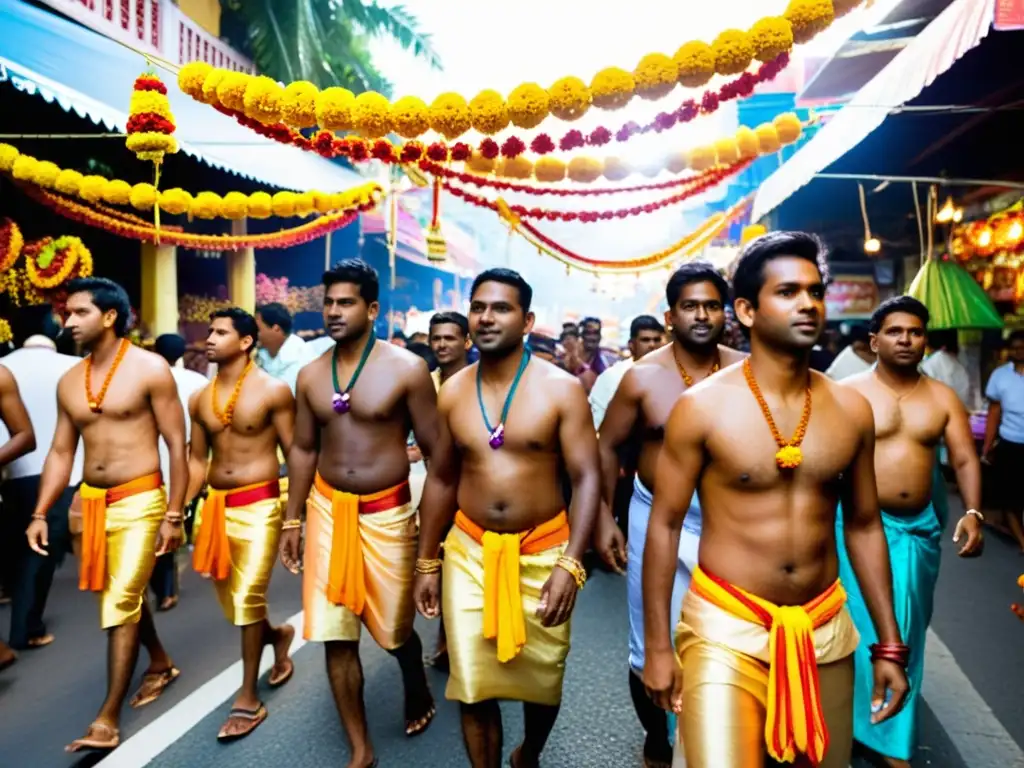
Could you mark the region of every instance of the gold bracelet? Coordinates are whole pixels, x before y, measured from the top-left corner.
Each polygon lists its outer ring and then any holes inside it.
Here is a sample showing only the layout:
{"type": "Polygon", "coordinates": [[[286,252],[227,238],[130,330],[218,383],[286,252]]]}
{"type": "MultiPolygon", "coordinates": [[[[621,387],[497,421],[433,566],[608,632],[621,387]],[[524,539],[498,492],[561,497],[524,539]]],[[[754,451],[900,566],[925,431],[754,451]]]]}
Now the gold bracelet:
{"type": "Polygon", "coordinates": [[[169,524],[173,527],[180,527],[183,523],[183,517],[173,517],[165,516],[164,521],[169,524]]]}
{"type": "Polygon", "coordinates": [[[556,565],[569,573],[576,583],[578,590],[583,590],[587,579],[587,575],[583,564],[578,560],[569,556],[564,555],[557,558],[556,565]]]}
{"type": "Polygon", "coordinates": [[[295,519],[286,520],[282,523],[281,530],[289,530],[301,528],[303,522],[297,518],[295,519]]]}
{"type": "Polygon", "coordinates": [[[414,569],[416,573],[426,575],[438,573],[442,570],[443,561],[440,559],[417,558],[414,569]]]}

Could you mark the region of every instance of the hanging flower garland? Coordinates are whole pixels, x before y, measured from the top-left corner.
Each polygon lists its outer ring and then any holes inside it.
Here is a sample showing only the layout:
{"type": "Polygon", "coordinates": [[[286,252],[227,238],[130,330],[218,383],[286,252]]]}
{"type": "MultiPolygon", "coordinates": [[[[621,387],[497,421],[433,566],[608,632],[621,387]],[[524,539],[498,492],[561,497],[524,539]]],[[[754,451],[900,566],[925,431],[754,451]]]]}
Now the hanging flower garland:
{"type": "MultiPolygon", "coordinates": [[[[283,123],[266,124],[221,104],[216,108],[243,126],[264,137],[308,151],[315,152],[328,159],[344,157],[355,163],[373,160],[400,164],[417,162],[424,158],[434,162],[467,161],[473,171],[484,173],[495,171],[500,175],[527,179],[533,172],[533,164],[520,157],[528,149],[536,154],[545,155],[556,150],[567,151],[583,147],[602,147],[613,141],[624,144],[636,136],[662,132],[715,112],[722,103],[751,95],[758,84],[773,80],[788,63],[788,54],[783,54],[758,68],[756,73],[746,73],[715,90],[705,92],[699,100],[687,99],[673,112],[660,114],[643,126],[631,121],[614,130],[601,126],[585,135],[579,130],[570,130],[557,140],[544,133],[531,137],[509,136],[500,145],[492,138],[484,138],[475,147],[463,142],[449,143],[436,141],[428,145],[415,139],[396,145],[384,137],[371,140],[358,136],[336,137],[331,129],[321,130],[309,137],[283,123]]],[[[595,181],[606,170],[606,178],[617,182],[633,171],[620,162],[595,168],[588,158],[573,159],[565,171],[573,180],[583,182],[595,181]]]]}
{"type": "Polygon", "coordinates": [[[5,272],[13,268],[21,254],[24,242],[20,229],[16,223],[9,218],[2,218],[0,222],[0,273],[5,272]]]}
{"type": "MultiPolygon", "coordinates": [[[[77,171],[62,169],[52,163],[23,154],[9,144],[0,144],[0,171],[7,171],[18,181],[45,189],[51,189],[65,196],[76,197],[92,205],[99,205],[101,201],[113,205],[130,206],[139,211],[152,211],[157,205],[163,212],[173,215],[187,214],[192,218],[209,219],[220,218],[231,219],[308,216],[315,212],[323,214],[347,211],[382,193],[380,185],[372,181],[342,192],[328,193],[315,190],[301,193],[282,191],[276,193],[260,192],[249,194],[232,191],[222,196],[205,190],[194,195],[180,188],[159,191],[154,184],[143,183],[132,185],[120,179],[109,180],[99,175],[83,175],[77,171]]],[[[149,226],[149,222],[121,213],[112,215],[130,222],[149,226]]],[[[158,231],[173,231],[178,228],[160,225],[158,231]]]]}
{"type": "Polygon", "coordinates": [[[567,122],[579,119],[593,106],[603,110],[620,110],[637,97],[653,101],[667,96],[678,84],[691,89],[705,84],[716,75],[733,75],[745,71],[754,60],[769,61],[792,50],[794,44],[806,42],[831,25],[835,17],[852,10],[862,0],[792,0],[781,16],[762,17],[749,30],[727,29],[710,43],[691,41],[682,45],[672,57],[659,52],[646,54],[632,71],[610,66],[598,72],[588,85],[575,76],[562,77],[547,89],[531,81],[518,86],[503,100],[498,92],[487,88],[471,99],[452,92],[441,93],[429,106],[423,99],[409,95],[392,104],[385,96],[371,91],[357,96],[345,88],[331,87],[321,91],[311,82],[299,81],[283,86],[266,76],[254,76],[213,67],[203,62],[192,62],[179,69],[178,88],[197,101],[241,113],[266,125],[280,123],[300,129],[318,125],[325,130],[352,130],[371,140],[393,133],[414,140],[430,129],[452,141],[471,129],[490,136],[503,130],[510,122],[518,128],[533,129],[552,115],[567,122]]]}
{"type": "Polygon", "coordinates": [[[379,195],[367,200],[352,210],[324,215],[296,227],[273,233],[241,236],[219,235],[204,235],[180,232],[171,233],[164,229],[158,231],[151,225],[136,225],[108,215],[87,206],[34,186],[22,186],[23,191],[30,197],[56,213],[70,220],[100,229],[114,235],[146,242],[156,242],[158,235],[161,243],[197,249],[225,251],[253,248],[267,249],[276,248],[285,248],[317,239],[346,226],[357,218],[359,212],[371,210],[379,203],[379,195]]]}
{"type": "MultiPolygon", "coordinates": [[[[688,169],[704,173],[718,165],[726,165],[776,152],[783,146],[796,142],[802,134],[803,124],[795,113],[785,113],[755,128],[741,127],[734,136],[721,139],[714,143],[672,153],[661,161],[647,165],[639,171],[648,176],[655,176],[663,170],[678,174],[688,169]]],[[[632,175],[634,169],[618,157],[599,158],[575,156],[567,162],[555,157],[542,157],[534,162],[518,156],[515,164],[507,162],[499,166],[489,165],[498,173],[522,175],[542,181],[557,182],[567,179],[581,183],[589,183],[600,177],[619,179],[632,175]]],[[[571,196],[588,196],[665,189],[688,184],[689,178],[638,185],[589,189],[564,188],[499,181],[479,173],[457,172],[441,164],[428,160],[420,160],[420,169],[431,174],[477,186],[540,195],[571,196]]],[[[467,167],[483,169],[475,157],[465,163],[467,167]]]]}
{"type": "MultiPolygon", "coordinates": [[[[696,177],[689,186],[674,195],[655,202],[625,208],[599,211],[563,211],[513,205],[506,207],[518,218],[528,218],[554,221],[590,223],[631,217],[654,212],[679,203],[699,195],[715,186],[725,179],[740,172],[750,164],[749,160],[723,168],[718,168],[703,177],[696,177]]],[[[493,200],[471,193],[448,182],[443,182],[442,186],[446,191],[475,206],[492,210],[497,212],[504,203],[501,199],[493,200]]]]}
{"type": "Polygon", "coordinates": [[[567,273],[573,268],[592,274],[635,274],[670,267],[680,261],[697,253],[728,227],[730,223],[743,213],[750,204],[751,197],[740,201],[726,212],[714,214],[693,231],[666,248],[649,255],[632,259],[610,261],[583,256],[574,252],[545,235],[530,224],[521,220],[506,207],[498,213],[510,226],[511,233],[518,234],[539,251],[566,265],[567,273]]]}
{"type": "Polygon", "coordinates": [[[10,323],[5,318],[0,318],[0,344],[10,344],[13,340],[13,332],[10,323]]]}
{"type": "Polygon", "coordinates": [[[135,80],[129,106],[129,118],[126,128],[126,146],[141,160],[159,165],[166,155],[178,152],[177,140],[173,137],[176,127],[167,96],[167,88],[155,74],[150,72],[142,75],[135,80]]]}
{"type": "Polygon", "coordinates": [[[73,277],[92,275],[93,264],[91,253],[79,238],[71,236],[63,236],[56,239],[45,238],[31,256],[27,254],[25,267],[28,278],[33,287],[41,291],[53,291],[73,277]]]}

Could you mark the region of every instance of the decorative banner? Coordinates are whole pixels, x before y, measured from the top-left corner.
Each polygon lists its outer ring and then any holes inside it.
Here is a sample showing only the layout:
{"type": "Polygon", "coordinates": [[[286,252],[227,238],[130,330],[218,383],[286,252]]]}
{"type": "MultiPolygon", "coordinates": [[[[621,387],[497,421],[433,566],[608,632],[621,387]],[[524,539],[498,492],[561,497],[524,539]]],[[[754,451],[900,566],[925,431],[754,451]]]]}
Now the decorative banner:
{"type": "Polygon", "coordinates": [[[870,315],[879,303],[878,288],[873,277],[869,275],[835,275],[828,286],[825,297],[827,318],[831,320],[847,318],[862,318],[870,315]]]}

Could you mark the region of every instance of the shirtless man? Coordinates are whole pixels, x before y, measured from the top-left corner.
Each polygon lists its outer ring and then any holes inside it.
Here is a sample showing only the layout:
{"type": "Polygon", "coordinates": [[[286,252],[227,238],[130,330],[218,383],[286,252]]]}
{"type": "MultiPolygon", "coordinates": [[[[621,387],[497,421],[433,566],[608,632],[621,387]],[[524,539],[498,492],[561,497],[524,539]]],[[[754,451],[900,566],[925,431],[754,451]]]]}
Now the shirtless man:
{"type": "Polygon", "coordinates": [[[869,645],[877,641],[873,625],[843,544],[843,519],[838,515],[836,529],[840,561],[840,575],[848,594],[849,609],[862,639],[855,653],[854,738],[887,759],[889,765],[908,768],[915,750],[926,632],[931,617],[941,552],[940,541],[946,517],[944,480],[937,470],[936,450],[944,438],[967,512],[957,524],[954,541],[965,537],[960,556],[978,553],[981,543],[981,471],[967,414],[955,390],[918,372],[924,355],[929,312],[921,302],[909,296],[897,296],[879,305],[870,321],[871,349],[878,356],[876,369],[847,379],[842,383],[861,393],[873,407],[875,435],[875,468],[882,519],[893,569],[893,594],[900,634],[911,649],[907,676],[915,682],[903,711],[883,724],[872,725],[868,716],[872,691],[869,645]]]}
{"type": "Polygon", "coordinates": [[[600,495],[596,438],[584,389],[576,378],[547,362],[533,359],[522,343],[535,321],[530,308],[532,289],[516,271],[493,268],[480,274],[472,284],[469,317],[471,333],[482,358],[452,378],[440,391],[438,441],[421,508],[422,529],[417,564],[416,598],[418,610],[429,619],[439,616],[438,594],[443,566],[443,607],[451,669],[446,696],[461,703],[463,736],[473,768],[500,768],[502,757],[503,731],[498,699],[524,701],[525,735],[509,760],[513,768],[535,768],[559,710],[565,661],[569,651],[571,613],[586,576],[580,561],[588,546],[600,495]],[[572,505],[566,519],[559,470],[563,463],[572,481],[572,505]],[[458,509],[445,543],[445,560],[437,560],[441,537],[458,509]]]}
{"type": "Polygon", "coordinates": [[[129,297],[121,286],[104,278],[81,278],[69,282],[66,327],[89,356],[69,370],[58,383],[58,416],[53,442],[42,472],[38,502],[27,534],[30,547],[44,556],[48,547],[46,513],[68,486],[79,437],[84,441],[83,483],[78,490],[82,501],[83,528],[79,588],[100,593],[101,628],[108,630],[108,691],[100,712],[83,737],[66,746],[67,751],[112,749],[118,745],[120,712],[138,656],[140,642],[147,650],[151,661],[131,705],[137,708],[156,700],[179,675],[159,639],[144,595],[157,557],[178,547],[182,537],[182,510],[188,482],[184,414],[168,364],[158,356],[133,346],[125,337],[130,315],[129,297]],[[165,440],[170,458],[169,492],[164,492],[157,438],[165,440]]]}
{"type": "Polygon", "coordinates": [[[286,683],[294,671],[288,654],[295,630],[287,624],[275,628],[269,623],[266,594],[277,557],[282,518],[277,450],[290,450],[294,423],[294,400],[288,384],[255,367],[250,357],[259,331],[253,315],[234,307],[213,312],[207,342],[207,359],[218,366],[215,380],[190,398],[191,434],[189,500],[196,498],[207,483],[209,487],[196,540],[193,560],[196,571],[213,580],[226,620],[241,628],[243,685],[217,738],[227,742],[250,734],[268,715],[256,692],[259,666],[264,645],[273,645],[276,660],[268,681],[272,689],[286,683]]]}
{"type": "Polygon", "coordinates": [[[809,356],[825,324],[825,248],[815,236],[795,232],[775,232],[749,242],[741,254],[733,278],[735,315],[751,337],[751,355],[683,394],[672,411],[655,472],[655,493],[647,537],[643,574],[646,661],[643,681],[659,706],[680,712],[680,729],[688,768],[760,768],[767,752],[776,761],[808,760],[825,768],[848,767],[852,733],[853,652],[859,640],[839,585],[834,526],[840,492],[845,492],[844,519],[848,549],[881,643],[872,648],[874,680],[872,703],[876,722],[900,710],[909,685],[904,670],[909,649],[902,644],[893,611],[888,551],[878,509],[873,462],[874,431],[870,407],[860,394],[809,370],[809,356]],[[699,487],[703,517],[699,557],[672,646],[669,612],[681,528],[693,491],[699,487]]]}
{"type": "MultiPolygon", "coordinates": [[[[0,418],[7,430],[8,440],[0,446],[0,469],[21,457],[34,451],[36,447],[36,439],[27,410],[21,398],[18,386],[12,373],[5,367],[0,366],[0,418]]],[[[0,640],[0,671],[10,666],[17,660],[17,655],[13,649],[0,640]]],[[[13,558],[24,569],[29,568],[26,558],[13,558]]],[[[17,551],[18,542],[12,542],[9,549],[4,548],[9,557],[12,553],[10,549],[17,551]]],[[[22,574],[16,571],[11,575],[16,583],[23,578],[22,574]]],[[[12,516],[18,514],[19,510],[5,509],[5,515],[12,516]]]]}
{"type": "MultiPolygon", "coordinates": [[[[729,299],[727,281],[709,263],[696,261],[682,265],[671,277],[666,287],[665,325],[671,329],[672,343],[647,354],[625,374],[598,430],[604,497],[595,536],[596,549],[607,564],[619,571],[626,565],[630,627],[629,684],[635,710],[646,733],[644,755],[647,766],[669,766],[672,758],[666,713],[651,702],[640,677],[644,668],[642,566],[657,458],[661,451],[665,423],[680,394],[722,368],[742,359],[745,355],[718,344],[725,327],[725,306],[729,299]],[[628,518],[627,554],[623,551],[623,535],[611,512],[620,467],[619,452],[633,440],[642,442],[628,518]]],[[[699,504],[694,493],[680,541],[679,560],[668,617],[677,621],[682,599],[689,586],[690,574],[696,565],[701,521],[699,504]]]]}
{"type": "Polygon", "coordinates": [[[297,405],[294,439],[287,460],[291,487],[281,542],[282,561],[292,571],[298,573],[300,530],[294,526],[306,504],[307,520],[303,576],[304,638],[325,643],[328,678],[352,751],[348,768],[365,768],[377,763],[367,727],[363,695],[363,674],[357,647],[363,623],[376,642],[399,661],[405,687],[405,732],[408,737],[424,732],[436,712],[425,676],[421,642],[413,627],[415,612],[412,591],[417,539],[416,510],[411,503],[406,445],[410,426],[426,460],[433,458],[437,430],[436,395],[425,360],[399,347],[376,340],[373,328],[379,311],[377,271],[359,259],[345,260],[324,274],[324,325],[336,345],[300,371],[296,395],[297,405]]]}

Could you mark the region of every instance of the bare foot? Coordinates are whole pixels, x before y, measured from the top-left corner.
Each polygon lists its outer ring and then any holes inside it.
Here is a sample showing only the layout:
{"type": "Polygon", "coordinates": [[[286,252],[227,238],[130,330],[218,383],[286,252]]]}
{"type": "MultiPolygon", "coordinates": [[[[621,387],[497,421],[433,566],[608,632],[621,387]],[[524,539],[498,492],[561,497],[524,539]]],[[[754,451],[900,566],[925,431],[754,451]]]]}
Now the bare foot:
{"type": "Polygon", "coordinates": [[[163,599],[160,603],[157,609],[158,612],[165,612],[170,610],[177,606],[179,600],[178,596],[174,595],[163,599]]]}
{"type": "Polygon", "coordinates": [[[53,634],[48,633],[41,636],[28,639],[27,644],[28,648],[35,649],[44,647],[54,642],[55,638],[53,634]]]}
{"type": "Polygon", "coordinates": [[[273,688],[281,686],[291,678],[294,671],[294,665],[289,655],[290,648],[295,635],[295,628],[288,624],[284,624],[276,629],[277,638],[274,642],[275,662],[268,678],[268,684],[273,688]]]}
{"type": "Polygon", "coordinates": [[[119,731],[115,725],[98,720],[90,724],[84,736],[72,742],[64,748],[67,753],[95,750],[111,750],[119,746],[119,731]]]}
{"type": "Polygon", "coordinates": [[[344,768],[377,768],[380,760],[371,754],[367,755],[353,756],[344,768]]]}

